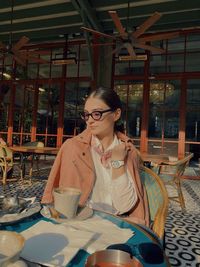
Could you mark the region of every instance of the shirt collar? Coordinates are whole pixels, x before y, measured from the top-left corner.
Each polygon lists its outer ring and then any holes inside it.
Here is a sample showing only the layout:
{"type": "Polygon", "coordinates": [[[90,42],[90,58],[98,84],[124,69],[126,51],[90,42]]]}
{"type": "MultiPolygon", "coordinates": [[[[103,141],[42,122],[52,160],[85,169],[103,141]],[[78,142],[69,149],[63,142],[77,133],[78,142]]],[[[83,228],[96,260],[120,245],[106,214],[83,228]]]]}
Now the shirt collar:
{"type": "MultiPolygon", "coordinates": [[[[117,137],[115,133],[113,141],[109,146],[104,152],[105,152],[114,148],[114,147],[120,143],[120,142],[117,137]]],[[[103,153],[103,147],[100,141],[96,136],[92,136],[92,138],[91,142],[96,146],[100,148],[103,153]]]]}

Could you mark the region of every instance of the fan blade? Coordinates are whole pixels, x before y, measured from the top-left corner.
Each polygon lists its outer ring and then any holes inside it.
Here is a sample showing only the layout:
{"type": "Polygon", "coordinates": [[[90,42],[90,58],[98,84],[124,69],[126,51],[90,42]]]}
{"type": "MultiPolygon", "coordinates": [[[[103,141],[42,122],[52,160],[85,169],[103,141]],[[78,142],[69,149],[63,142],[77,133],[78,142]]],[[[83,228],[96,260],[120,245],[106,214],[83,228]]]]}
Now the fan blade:
{"type": "Polygon", "coordinates": [[[124,39],[128,37],[128,35],[125,31],[123,27],[116,11],[108,11],[118,31],[123,39],[124,39]]]}
{"type": "Polygon", "coordinates": [[[112,54],[118,53],[124,46],[124,44],[118,47],[112,51],[112,54]]]}
{"type": "Polygon", "coordinates": [[[161,40],[169,39],[178,37],[181,34],[178,32],[173,32],[171,33],[165,33],[157,34],[139,38],[139,41],[143,43],[144,42],[158,41],[161,40]]]}
{"type": "Polygon", "coordinates": [[[104,37],[113,39],[117,39],[115,37],[101,32],[95,30],[85,27],[81,27],[82,30],[93,33],[93,34],[104,37]]]}
{"type": "Polygon", "coordinates": [[[129,43],[124,43],[124,45],[123,45],[128,51],[131,57],[136,57],[136,54],[134,50],[132,45],[129,43]]]}
{"type": "MultiPolygon", "coordinates": [[[[115,43],[110,42],[106,42],[104,43],[91,43],[90,45],[95,47],[95,46],[99,47],[97,46],[111,46],[115,44],[115,43]]],[[[84,45],[80,45],[84,47],[89,45],[86,44],[82,44],[84,45]]]]}
{"type": "Polygon", "coordinates": [[[140,36],[142,34],[149,28],[158,20],[159,20],[162,15],[160,13],[156,12],[155,12],[151,17],[146,20],[145,21],[144,23],[140,25],[138,29],[131,35],[135,38],[136,38],[140,36]]]}
{"type": "Polygon", "coordinates": [[[31,55],[50,55],[51,53],[50,49],[49,51],[47,50],[34,50],[32,51],[28,50],[30,51],[25,51],[26,54],[31,55]]]}
{"type": "Polygon", "coordinates": [[[159,53],[165,53],[165,50],[160,48],[154,47],[152,46],[139,43],[134,43],[133,46],[137,48],[142,48],[140,49],[148,50],[152,52],[159,53]]]}
{"type": "Polygon", "coordinates": [[[46,60],[41,58],[33,57],[28,56],[27,59],[27,60],[31,62],[45,64],[50,63],[46,60]]]}
{"type": "Polygon", "coordinates": [[[13,44],[12,51],[13,52],[14,52],[20,49],[26,44],[29,42],[29,38],[25,36],[24,36],[22,37],[21,37],[19,41],[14,45],[13,44]]]}
{"type": "Polygon", "coordinates": [[[25,61],[27,60],[31,62],[31,61],[37,63],[50,63],[46,60],[38,57],[31,56],[31,54],[22,52],[23,51],[21,51],[17,53],[20,58],[25,61]]]}
{"type": "Polygon", "coordinates": [[[13,57],[16,61],[18,63],[23,66],[26,66],[26,61],[23,59],[18,55],[14,54],[13,57]]]}

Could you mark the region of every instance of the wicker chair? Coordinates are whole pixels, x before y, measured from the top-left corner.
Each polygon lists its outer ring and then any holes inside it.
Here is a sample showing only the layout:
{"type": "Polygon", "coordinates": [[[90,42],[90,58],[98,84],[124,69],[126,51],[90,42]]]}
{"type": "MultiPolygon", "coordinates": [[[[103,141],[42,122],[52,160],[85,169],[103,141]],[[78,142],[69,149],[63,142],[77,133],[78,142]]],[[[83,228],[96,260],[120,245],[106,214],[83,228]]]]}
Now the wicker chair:
{"type": "Polygon", "coordinates": [[[166,185],[171,185],[177,191],[177,195],[175,196],[169,196],[169,199],[178,202],[183,210],[185,209],[185,202],[184,197],[182,192],[181,183],[181,177],[183,174],[185,170],[185,169],[193,155],[192,153],[191,153],[187,155],[182,159],[176,161],[162,162],[163,163],[158,166],[158,174],[166,185]]]}
{"type": "MultiPolygon", "coordinates": [[[[10,181],[16,180],[18,178],[12,178],[12,174],[14,166],[17,165],[18,165],[18,163],[14,161],[13,152],[10,148],[6,146],[0,145],[0,167],[2,175],[2,182],[4,186],[9,178],[9,182],[10,181]]],[[[21,179],[22,177],[22,173],[20,173],[21,179]]]]}
{"type": "Polygon", "coordinates": [[[164,184],[158,175],[155,173],[150,169],[144,166],[140,166],[140,174],[142,182],[146,190],[149,206],[150,212],[151,228],[155,234],[159,237],[161,241],[164,241],[164,231],[166,218],[168,210],[168,195],[164,184]]]}

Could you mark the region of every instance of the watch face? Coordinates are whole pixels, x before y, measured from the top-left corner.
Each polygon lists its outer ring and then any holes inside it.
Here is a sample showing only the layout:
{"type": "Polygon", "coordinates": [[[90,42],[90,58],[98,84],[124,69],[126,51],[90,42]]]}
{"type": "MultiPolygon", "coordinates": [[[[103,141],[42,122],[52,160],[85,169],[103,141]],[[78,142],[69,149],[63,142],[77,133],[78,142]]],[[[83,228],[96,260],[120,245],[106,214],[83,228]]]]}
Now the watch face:
{"type": "Polygon", "coordinates": [[[117,160],[115,161],[111,161],[111,164],[113,168],[118,168],[124,165],[124,161],[117,160]]]}

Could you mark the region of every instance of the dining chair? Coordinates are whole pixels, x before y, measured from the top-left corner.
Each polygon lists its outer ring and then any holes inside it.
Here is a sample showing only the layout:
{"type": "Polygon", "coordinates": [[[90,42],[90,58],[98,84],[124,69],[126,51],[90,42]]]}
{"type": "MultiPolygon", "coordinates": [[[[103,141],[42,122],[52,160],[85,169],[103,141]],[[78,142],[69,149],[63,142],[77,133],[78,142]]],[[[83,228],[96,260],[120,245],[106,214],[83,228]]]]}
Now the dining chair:
{"type": "MultiPolygon", "coordinates": [[[[8,146],[0,145],[0,167],[2,175],[2,182],[4,186],[9,178],[9,181],[13,181],[17,179],[18,178],[12,178],[13,168],[18,164],[14,160],[13,152],[8,146]]],[[[22,178],[22,173],[20,173],[20,177],[22,178]]]]}
{"type": "Polygon", "coordinates": [[[170,185],[175,189],[176,195],[174,196],[170,195],[168,200],[172,200],[175,201],[179,203],[182,210],[184,211],[185,209],[185,202],[182,190],[182,187],[181,182],[182,184],[181,178],[186,168],[186,167],[193,156],[193,153],[190,153],[180,160],[163,162],[158,166],[158,174],[161,178],[163,181],[165,185],[170,185]]]}
{"type": "Polygon", "coordinates": [[[164,244],[164,235],[165,223],[168,210],[168,195],[167,191],[163,182],[158,175],[149,168],[146,167],[141,165],[140,168],[140,175],[141,179],[146,191],[148,200],[150,215],[150,227],[153,231],[160,239],[164,244]]]}

